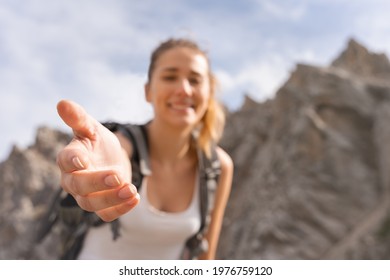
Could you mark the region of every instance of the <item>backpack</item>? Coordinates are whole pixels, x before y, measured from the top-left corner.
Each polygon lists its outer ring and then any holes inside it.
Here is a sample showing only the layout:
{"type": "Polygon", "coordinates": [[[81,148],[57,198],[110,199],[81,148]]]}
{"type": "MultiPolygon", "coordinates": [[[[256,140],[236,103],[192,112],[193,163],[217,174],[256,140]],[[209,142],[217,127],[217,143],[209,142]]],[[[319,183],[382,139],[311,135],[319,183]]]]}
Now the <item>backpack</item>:
{"type": "MultiPolygon", "coordinates": [[[[61,227],[60,235],[61,241],[61,254],[60,259],[76,259],[82,247],[84,239],[89,228],[93,226],[98,226],[105,223],[94,213],[88,212],[80,208],[74,198],[60,187],[59,190],[55,195],[46,213],[43,217],[38,230],[36,241],[39,243],[45,238],[55,224],[59,222],[61,227]]],[[[189,238],[186,242],[180,259],[195,259],[201,254],[208,250],[208,245],[204,235],[208,228],[211,217],[211,212],[214,206],[215,194],[216,189],[220,172],[220,164],[214,144],[212,149],[211,158],[208,158],[200,148],[197,149],[198,159],[201,224],[198,232],[189,238]]],[[[144,176],[147,176],[151,174],[148,152],[148,140],[145,125],[123,124],[112,122],[103,123],[110,131],[115,132],[119,131],[132,142],[134,150],[131,158],[132,174],[132,183],[139,191],[144,176]]],[[[116,240],[120,235],[120,217],[114,221],[110,222],[113,240],[116,240]]]]}

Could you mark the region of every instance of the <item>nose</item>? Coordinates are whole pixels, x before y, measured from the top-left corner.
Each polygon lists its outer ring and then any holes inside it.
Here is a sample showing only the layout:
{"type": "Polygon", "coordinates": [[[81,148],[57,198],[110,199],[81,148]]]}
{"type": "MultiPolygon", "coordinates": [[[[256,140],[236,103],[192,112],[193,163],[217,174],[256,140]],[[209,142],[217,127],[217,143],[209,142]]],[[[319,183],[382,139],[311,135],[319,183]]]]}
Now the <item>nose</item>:
{"type": "Polygon", "coordinates": [[[177,93],[187,95],[191,95],[192,93],[192,87],[188,79],[181,79],[178,84],[177,91],[177,93]]]}

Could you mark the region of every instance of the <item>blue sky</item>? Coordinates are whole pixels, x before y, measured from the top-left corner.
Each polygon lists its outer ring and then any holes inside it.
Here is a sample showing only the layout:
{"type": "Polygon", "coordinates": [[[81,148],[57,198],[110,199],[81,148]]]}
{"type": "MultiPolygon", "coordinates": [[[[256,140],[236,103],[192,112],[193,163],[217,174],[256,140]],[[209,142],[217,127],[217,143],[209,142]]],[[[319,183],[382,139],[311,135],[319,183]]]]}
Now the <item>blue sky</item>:
{"type": "Polygon", "coordinates": [[[7,156],[13,143],[24,148],[33,142],[36,128],[41,125],[67,130],[56,113],[56,103],[61,99],[72,99],[81,104],[99,120],[114,120],[128,122],[142,122],[152,117],[152,110],[144,100],[143,89],[150,52],[160,42],[170,37],[187,37],[195,40],[209,53],[213,69],[221,83],[220,100],[232,110],[239,108],[245,93],[259,101],[271,98],[287,78],[297,62],[323,66],[327,65],[344,49],[349,38],[353,37],[372,51],[390,54],[390,21],[388,17],[390,0],[236,0],[165,1],[153,0],[0,0],[0,126],[2,133],[0,140],[0,161],[7,156]]]}

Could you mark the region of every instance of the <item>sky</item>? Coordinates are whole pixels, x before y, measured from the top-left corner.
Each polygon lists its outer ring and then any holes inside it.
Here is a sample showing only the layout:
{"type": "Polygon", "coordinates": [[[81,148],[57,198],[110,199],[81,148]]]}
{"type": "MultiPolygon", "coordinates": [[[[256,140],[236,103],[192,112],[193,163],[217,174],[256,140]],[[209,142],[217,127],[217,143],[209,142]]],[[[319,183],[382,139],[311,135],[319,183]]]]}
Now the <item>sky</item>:
{"type": "Polygon", "coordinates": [[[221,88],[217,98],[232,111],[239,109],[246,94],[259,102],[272,98],[287,79],[297,63],[324,66],[329,65],[345,48],[349,39],[353,38],[372,51],[390,55],[390,20],[388,16],[390,0],[199,0],[77,0],[0,0],[0,161],[7,158],[13,144],[24,149],[34,142],[36,129],[43,125],[70,132],[57,115],[56,105],[60,99],[70,99],[80,104],[99,121],[111,120],[138,123],[146,121],[154,115],[152,109],[144,99],[143,89],[151,51],[161,42],[171,37],[182,37],[194,40],[208,53],[213,70],[220,82],[221,88]]]}

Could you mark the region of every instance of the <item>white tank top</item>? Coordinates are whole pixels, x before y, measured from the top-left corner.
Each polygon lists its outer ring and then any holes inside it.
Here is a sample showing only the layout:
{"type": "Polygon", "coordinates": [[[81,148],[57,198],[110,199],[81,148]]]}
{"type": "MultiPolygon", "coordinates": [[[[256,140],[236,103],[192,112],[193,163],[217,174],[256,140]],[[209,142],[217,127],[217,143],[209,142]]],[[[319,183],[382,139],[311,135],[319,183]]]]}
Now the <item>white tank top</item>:
{"type": "Polygon", "coordinates": [[[87,234],[83,247],[78,258],[81,259],[129,259],[142,260],[153,259],[157,260],[170,259],[179,259],[184,247],[185,241],[199,230],[201,218],[199,208],[199,183],[197,178],[194,190],[193,198],[188,208],[184,211],[175,213],[159,211],[150,204],[147,197],[147,178],[145,178],[140,189],[140,202],[136,207],[127,213],[120,217],[120,237],[114,241],[112,237],[111,227],[109,223],[98,227],[91,228],[87,234]]]}

